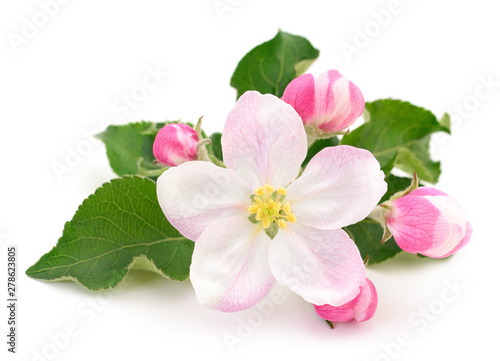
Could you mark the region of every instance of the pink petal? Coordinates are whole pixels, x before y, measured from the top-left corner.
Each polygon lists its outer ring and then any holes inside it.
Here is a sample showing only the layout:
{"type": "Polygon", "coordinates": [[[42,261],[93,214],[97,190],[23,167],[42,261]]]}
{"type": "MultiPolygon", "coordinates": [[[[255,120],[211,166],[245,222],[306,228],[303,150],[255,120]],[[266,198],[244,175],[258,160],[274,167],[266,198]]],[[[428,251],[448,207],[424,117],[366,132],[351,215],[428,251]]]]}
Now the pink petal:
{"type": "Polygon", "coordinates": [[[349,146],[337,146],[323,149],[311,160],[300,177],[289,186],[286,200],[290,202],[292,211],[297,216],[297,221],[307,225],[323,229],[337,229],[361,221],[372,211],[388,188],[378,162],[371,153],[365,150],[349,146]]]}
{"type": "Polygon", "coordinates": [[[375,313],[378,303],[378,297],[375,286],[373,284],[368,278],[365,283],[361,288],[359,296],[358,294],[358,299],[354,307],[354,319],[359,322],[362,322],[371,319],[375,313]]]}
{"type": "Polygon", "coordinates": [[[442,195],[436,196],[424,196],[424,198],[433,204],[450,223],[451,231],[447,238],[442,238],[435,242],[432,248],[426,251],[425,255],[435,258],[441,258],[452,251],[462,240],[466,235],[468,225],[465,213],[456,200],[446,194],[442,195]]]}
{"type": "Polygon", "coordinates": [[[422,196],[420,197],[427,196],[445,196],[449,197],[447,194],[435,188],[431,187],[418,187],[418,188],[409,193],[408,195],[415,196],[422,196]]]}
{"type": "Polygon", "coordinates": [[[362,94],[358,87],[342,75],[336,70],[330,70],[321,74],[315,78],[310,74],[303,75],[293,80],[286,88],[283,96],[283,100],[292,105],[302,118],[304,124],[314,126],[325,132],[336,132],[341,131],[349,127],[362,113],[364,109],[364,99],[362,94]]]}
{"type": "Polygon", "coordinates": [[[445,254],[436,258],[444,258],[452,255],[469,243],[470,240],[472,235],[472,228],[469,223],[467,223],[466,232],[465,236],[464,236],[461,240],[452,250],[445,254]]]}
{"type": "Polygon", "coordinates": [[[315,305],[314,306],[316,313],[322,318],[334,322],[348,322],[354,318],[354,313],[353,306],[357,300],[357,296],[355,299],[343,305],[337,307],[326,304],[321,306],[315,305]]]}
{"type": "Polygon", "coordinates": [[[368,320],[374,316],[378,302],[378,298],[376,290],[372,282],[367,278],[365,282],[360,288],[359,294],[352,300],[338,307],[332,306],[327,304],[325,305],[314,305],[317,314],[324,319],[334,322],[346,322],[353,319],[359,322],[362,322],[368,320]]]}
{"type": "Polygon", "coordinates": [[[340,123],[342,123],[344,117],[349,111],[349,81],[345,78],[336,70],[330,70],[330,71],[320,74],[315,81],[316,103],[316,107],[317,127],[325,131],[334,131],[331,129],[336,129],[340,123]]]}
{"type": "Polygon", "coordinates": [[[315,123],[316,110],[315,99],[315,81],[312,74],[304,74],[294,79],[287,85],[282,98],[288,104],[292,105],[302,119],[303,123],[306,125],[314,125],[315,123]]]}
{"type": "Polygon", "coordinates": [[[263,231],[259,225],[252,224],[248,219],[236,216],[214,223],[208,227],[199,238],[195,245],[190,272],[190,278],[199,301],[213,309],[229,312],[239,311],[251,307],[260,301],[269,291],[275,282],[270,270],[268,256],[268,250],[270,239],[263,231]]]}
{"type": "Polygon", "coordinates": [[[222,138],[222,144],[224,161],[229,171],[235,173],[237,177],[251,189],[268,184],[278,187],[284,187],[297,176],[302,162],[307,154],[307,138],[300,118],[292,107],[273,95],[263,95],[254,91],[248,91],[240,97],[235,107],[228,116],[222,138]]]}
{"type": "Polygon", "coordinates": [[[309,302],[315,304],[327,304],[339,306],[353,299],[359,292],[359,288],[365,281],[365,268],[357,247],[344,230],[323,230],[292,223],[285,229],[280,229],[269,247],[269,256],[272,272],[276,279],[309,302]]]}
{"type": "Polygon", "coordinates": [[[195,130],[186,124],[176,123],[171,123],[161,128],[156,137],[153,146],[153,154],[158,161],[169,166],[177,166],[188,161],[192,161],[197,159],[197,146],[199,142],[198,136],[195,130]]]}
{"type": "Polygon", "coordinates": [[[437,207],[435,207],[428,199],[421,197],[408,195],[400,198],[394,201],[391,212],[386,219],[388,227],[398,245],[405,251],[411,253],[423,253],[433,248],[438,247],[451,236],[451,224],[437,207]]]}
{"type": "Polygon", "coordinates": [[[251,192],[240,185],[234,180],[227,170],[208,162],[194,161],[185,163],[177,167],[168,169],[157,180],[157,194],[159,203],[165,215],[169,221],[182,235],[191,240],[195,241],[209,224],[234,215],[247,216],[247,208],[250,204],[249,197],[251,192]]]}

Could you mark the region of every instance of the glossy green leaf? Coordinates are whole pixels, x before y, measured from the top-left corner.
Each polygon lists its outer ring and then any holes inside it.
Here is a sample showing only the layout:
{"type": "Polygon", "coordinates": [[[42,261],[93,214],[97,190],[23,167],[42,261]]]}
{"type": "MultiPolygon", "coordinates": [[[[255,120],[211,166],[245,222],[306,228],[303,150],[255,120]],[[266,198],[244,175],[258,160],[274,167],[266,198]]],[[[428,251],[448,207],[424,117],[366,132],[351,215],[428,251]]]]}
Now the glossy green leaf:
{"type": "Polygon", "coordinates": [[[96,136],[105,143],[107,156],[111,167],[115,174],[119,176],[132,175],[142,175],[150,177],[154,179],[164,171],[165,167],[154,164],[155,160],[152,149],[157,132],[167,123],[155,123],[143,121],[141,122],[131,123],[124,125],[111,125],[103,132],[96,136]]]}
{"type": "Polygon", "coordinates": [[[230,85],[237,90],[237,96],[239,97],[245,92],[249,90],[256,90],[262,93],[268,93],[281,97],[288,83],[298,76],[303,74],[309,67],[319,57],[319,51],[313,47],[309,41],[302,37],[279,31],[274,38],[256,47],[246,54],[239,63],[231,79],[230,85]]]}
{"type": "Polygon", "coordinates": [[[431,133],[442,131],[450,133],[445,121],[439,122],[433,114],[429,111],[406,102],[389,99],[366,103],[365,119],[368,120],[362,125],[343,137],[341,143],[366,149],[371,151],[380,163],[382,168],[387,175],[393,167],[397,167],[411,174],[416,171],[420,179],[436,182],[440,172],[440,164],[431,160],[429,154],[429,141],[431,133]]]}
{"type": "Polygon", "coordinates": [[[441,173],[440,162],[434,161],[430,158],[429,150],[430,136],[427,136],[420,141],[407,147],[401,148],[396,155],[393,165],[398,168],[410,174],[416,172],[421,180],[436,184],[441,173]]]}
{"type": "Polygon", "coordinates": [[[172,280],[185,280],[188,276],[194,244],[181,235],[166,219],[158,203],[156,195],[156,185],[151,179],[135,176],[126,176],[105,184],[83,202],[70,222],[66,223],[62,236],[55,247],[25,272],[28,276],[35,279],[49,281],[72,280],[92,290],[105,289],[115,286],[122,281],[131,267],[154,271],[172,280]]]}
{"type": "Polygon", "coordinates": [[[218,158],[218,159],[222,161],[223,159],[222,147],[221,142],[222,133],[214,133],[210,136],[211,142],[211,144],[209,148],[214,156],[218,158]]]}

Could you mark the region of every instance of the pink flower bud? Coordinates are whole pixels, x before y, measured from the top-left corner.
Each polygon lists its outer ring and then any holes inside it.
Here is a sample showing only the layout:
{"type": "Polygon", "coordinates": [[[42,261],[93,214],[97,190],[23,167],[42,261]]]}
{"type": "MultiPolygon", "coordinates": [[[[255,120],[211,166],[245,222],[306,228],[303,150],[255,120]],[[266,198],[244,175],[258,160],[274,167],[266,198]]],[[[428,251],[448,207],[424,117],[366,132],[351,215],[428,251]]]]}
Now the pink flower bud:
{"type": "Polygon", "coordinates": [[[282,99],[293,107],[302,118],[304,125],[313,126],[326,133],[339,132],[348,128],[362,113],[364,109],[364,98],[359,88],[350,81],[344,77],[336,70],[330,70],[321,74],[316,79],[310,74],[305,74],[298,77],[288,84],[286,88],[282,99]]]}
{"type": "Polygon", "coordinates": [[[314,306],[317,313],[323,319],[334,322],[346,322],[352,320],[359,322],[366,321],[373,317],[377,307],[378,301],[377,293],[374,284],[367,278],[365,282],[360,288],[359,294],[352,300],[343,305],[335,307],[330,305],[314,306]]]}
{"type": "Polygon", "coordinates": [[[187,161],[197,160],[197,147],[199,140],[199,138],[195,130],[186,124],[176,123],[171,124],[168,124],[161,128],[156,137],[153,146],[153,154],[158,161],[166,165],[173,166],[177,166],[187,161]]]}
{"type": "Polygon", "coordinates": [[[391,204],[389,213],[386,217],[386,225],[400,248],[409,253],[418,253],[429,257],[442,258],[452,255],[468,243],[472,233],[472,229],[465,216],[464,212],[458,203],[450,196],[434,188],[428,187],[422,187],[414,190],[407,195],[397,199],[391,204]]]}

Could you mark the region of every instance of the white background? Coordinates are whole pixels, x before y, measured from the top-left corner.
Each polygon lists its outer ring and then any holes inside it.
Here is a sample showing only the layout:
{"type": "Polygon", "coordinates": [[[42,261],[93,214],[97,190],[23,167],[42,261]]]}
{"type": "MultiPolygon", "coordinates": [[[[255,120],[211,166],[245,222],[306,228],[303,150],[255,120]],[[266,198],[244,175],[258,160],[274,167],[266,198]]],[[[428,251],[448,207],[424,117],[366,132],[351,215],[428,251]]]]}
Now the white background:
{"type": "Polygon", "coordinates": [[[498,352],[498,259],[500,252],[498,229],[498,184],[500,69],[498,10],[492,1],[401,1],[389,18],[377,15],[394,9],[388,1],[221,1],[232,8],[220,16],[211,0],[185,1],[69,1],[45,16],[39,1],[2,2],[0,6],[1,41],[0,46],[0,153],[1,165],[0,210],[1,256],[0,278],[6,279],[5,264],[7,244],[18,245],[18,355],[6,353],[6,313],[0,318],[1,360],[208,359],[310,359],[317,360],[436,360],[493,359],[498,352]],[[117,125],[142,119],[156,121],[179,119],[193,121],[203,114],[206,131],[221,131],[226,115],[234,104],[235,92],[228,83],[239,60],[253,47],[273,37],[278,29],[307,37],[322,54],[309,71],[318,74],[334,67],[360,87],[367,101],[388,97],[407,100],[440,116],[447,111],[453,115],[453,136],[436,136],[432,144],[434,157],[442,161],[443,174],[437,187],[455,197],[462,204],[475,231],[470,245],[448,260],[421,260],[405,254],[367,270],[379,293],[379,307],[373,319],[365,323],[338,324],[333,332],[316,316],[312,307],[284,288],[277,287],[284,301],[263,317],[256,309],[234,314],[219,313],[199,305],[189,282],[175,283],[145,272],[132,272],[125,285],[112,293],[94,293],[72,283],[44,283],[27,278],[23,272],[56,244],[66,221],[70,220],[81,201],[113,176],[101,144],[84,147],[88,134],[96,134],[103,119],[117,125]],[[148,66],[169,73],[133,107],[116,111],[121,95],[129,95],[145,80],[148,66]],[[11,39],[23,36],[24,18],[39,25],[16,47],[11,39]],[[355,45],[361,45],[350,58],[342,50],[341,43],[355,45]],[[53,170],[56,163],[67,164],[70,170],[60,176],[53,170]],[[223,336],[241,337],[241,342],[229,348],[223,336]],[[258,322],[258,328],[244,329],[241,324],[258,322]],[[494,83],[489,90],[480,84],[489,79],[494,83]],[[459,284],[454,294],[449,283],[459,284]],[[369,34],[362,44],[360,32],[369,34]],[[77,159],[73,151],[87,153],[77,159]]]}

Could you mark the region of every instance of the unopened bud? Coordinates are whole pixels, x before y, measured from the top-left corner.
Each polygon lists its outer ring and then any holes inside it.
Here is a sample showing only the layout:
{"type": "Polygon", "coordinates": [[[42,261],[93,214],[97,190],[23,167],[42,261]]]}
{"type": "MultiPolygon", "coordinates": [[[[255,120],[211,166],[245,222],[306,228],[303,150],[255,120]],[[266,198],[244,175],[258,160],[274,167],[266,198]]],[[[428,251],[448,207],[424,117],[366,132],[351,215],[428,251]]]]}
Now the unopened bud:
{"type": "Polygon", "coordinates": [[[364,110],[364,98],[359,88],[343,76],[336,70],[329,70],[314,78],[312,74],[305,74],[298,77],[289,83],[284,92],[282,99],[293,107],[301,117],[309,135],[315,138],[327,138],[337,134],[345,134],[345,130],[354,123],[364,110]]]}
{"type": "Polygon", "coordinates": [[[161,163],[170,166],[177,166],[185,162],[198,159],[197,147],[199,142],[199,136],[193,128],[185,124],[179,123],[166,124],[158,133],[153,144],[153,153],[156,159],[161,163]]]}

